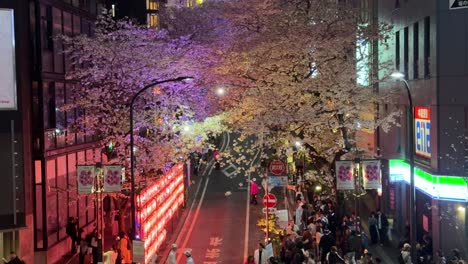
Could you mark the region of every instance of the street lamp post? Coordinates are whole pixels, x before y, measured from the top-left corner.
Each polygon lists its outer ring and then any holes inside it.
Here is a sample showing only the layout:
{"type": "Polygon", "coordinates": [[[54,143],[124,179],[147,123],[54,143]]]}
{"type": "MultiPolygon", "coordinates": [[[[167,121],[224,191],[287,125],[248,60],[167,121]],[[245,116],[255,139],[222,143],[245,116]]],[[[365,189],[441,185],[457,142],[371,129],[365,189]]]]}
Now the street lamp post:
{"type": "Polygon", "coordinates": [[[132,239],[136,240],[136,216],[135,193],[135,176],[134,169],[135,165],[134,156],[134,142],[133,121],[134,117],[133,112],[134,104],[139,95],[153,86],[165,83],[174,82],[180,82],[186,80],[190,80],[194,78],[190,77],[179,77],[177,78],[169,79],[158,81],[154,81],[141,89],[132,97],[130,105],[130,160],[131,182],[131,206],[132,228],[132,239]]]}
{"type": "MultiPolygon", "coordinates": [[[[415,178],[414,173],[415,166],[414,155],[414,148],[415,144],[414,139],[414,113],[412,97],[409,84],[405,78],[404,74],[399,72],[391,73],[391,77],[401,81],[404,83],[407,93],[409,104],[409,122],[408,120],[409,128],[409,151],[410,173],[410,235],[410,239],[411,245],[413,252],[415,252],[417,240],[417,236],[416,201],[415,178]]],[[[416,254],[413,254],[413,260],[416,254]]]]}

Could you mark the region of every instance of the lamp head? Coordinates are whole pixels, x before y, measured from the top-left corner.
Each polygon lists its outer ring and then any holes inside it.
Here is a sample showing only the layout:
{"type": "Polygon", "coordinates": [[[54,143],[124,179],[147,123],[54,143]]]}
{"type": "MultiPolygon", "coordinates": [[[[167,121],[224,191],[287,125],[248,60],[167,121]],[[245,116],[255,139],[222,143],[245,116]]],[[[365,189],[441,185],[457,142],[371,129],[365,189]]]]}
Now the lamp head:
{"type": "Polygon", "coordinates": [[[216,93],[217,95],[222,96],[224,95],[226,91],[225,90],[223,87],[219,87],[218,89],[217,87],[216,93]]]}
{"type": "Polygon", "coordinates": [[[393,72],[390,76],[395,79],[400,80],[404,79],[405,75],[403,73],[399,72],[393,72]]]}

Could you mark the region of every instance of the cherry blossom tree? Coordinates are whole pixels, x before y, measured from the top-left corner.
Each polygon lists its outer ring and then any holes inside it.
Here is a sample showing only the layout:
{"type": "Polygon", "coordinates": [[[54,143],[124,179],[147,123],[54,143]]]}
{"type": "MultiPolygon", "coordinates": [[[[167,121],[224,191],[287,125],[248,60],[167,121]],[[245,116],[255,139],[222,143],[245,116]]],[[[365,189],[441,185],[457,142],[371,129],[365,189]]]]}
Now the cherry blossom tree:
{"type": "MultiPolygon", "coordinates": [[[[256,135],[263,140],[256,140],[264,148],[274,149],[278,155],[283,155],[292,149],[296,141],[300,140],[307,149],[317,173],[332,178],[334,161],[356,153],[359,134],[364,130],[373,132],[378,126],[386,130],[396,122],[397,111],[387,114],[378,113],[378,105],[390,100],[392,95],[377,94],[373,85],[380,81],[375,71],[376,67],[383,69],[388,66],[373,60],[371,49],[376,41],[385,46],[389,26],[374,23],[370,18],[369,11],[353,5],[324,0],[311,1],[305,0],[237,0],[233,1],[213,1],[189,11],[174,8],[167,11],[170,21],[169,34],[174,36],[183,35],[207,45],[215,44],[212,52],[223,58],[209,70],[212,74],[209,85],[226,87],[227,95],[223,101],[227,113],[226,124],[245,135],[256,135]],[[222,33],[218,39],[216,32],[222,33]],[[192,24],[186,21],[197,21],[192,24]],[[183,24],[192,25],[186,28],[183,24]]],[[[246,161],[238,156],[237,162],[246,161]]]]}
{"type": "Polygon", "coordinates": [[[207,97],[207,90],[200,87],[198,81],[206,66],[211,64],[210,58],[203,56],[205,48],[197,45],[184,36],[174,38],[169,36],[165,30],[156,30],[138,26],[129,21],[115,21],[105,13],[97,21],[94,34],[90,36],[83,35],[71,37],[61,36],[65,44],[67,57],[73,62],[66,78],[76,82],[76,86],[71,95],[69,101],[62,110],[78,109],[81,114],[73,124],[72,129],[100,137],[103,145],[113,144],[116,155],[115,161],[128,166],[129,146],[129,126],[130,102],[133,96],[146,85],[156,81],[171,79],[188,75],[193,81],[172,82],[159,85],[142,94],[136,101],[134,109],[135,145],[137,174],[154,176],[156,171],[164,169],[166,164],[175,161],[180,157],[185,157],[196,146],[206,143],[207,133],[218,133],[221,126],[213,127],[214,122],[206,122],[205,119],[211,111],[211,105],[207,97]],[[198,127],[197,134],[184,131],[188,126],[198,127]]]}

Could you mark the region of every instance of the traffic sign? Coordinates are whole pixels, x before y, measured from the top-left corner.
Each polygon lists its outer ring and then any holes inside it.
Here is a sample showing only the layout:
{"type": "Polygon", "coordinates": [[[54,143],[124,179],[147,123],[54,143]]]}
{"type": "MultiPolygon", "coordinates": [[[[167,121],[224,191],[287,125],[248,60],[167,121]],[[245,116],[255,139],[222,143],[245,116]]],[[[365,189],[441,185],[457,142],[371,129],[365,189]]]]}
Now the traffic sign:
{"type": "Polygon", "coordinates": [[[275,187],[286,187],[288,184],[288,177],[286,176],[269,176],[268,179],[269,183],[268,181],[269,188],[270,186],[275,187]]]}
{"type": "Polygon", "coordinates": [[[269,193],[269,194],[264,195],[263,199],[263,203],[266,208],[271,208],[275,206],[276,206],[276,201],[277,203],[276,196],[273,194],[269,193]]]}
{"type": "Polygon", "coordinates": [[[268,210],[268,213],[277,213],[277,208],[262,208],[262,213],[265,214],[268,210]]]}
{"type": "Polygon", "coordinates": [[[270,162],[269,167],[270,172],[275,175],[284,175],[286,170],[286,167],[284,163],[280,160],[274,160],[270,162]]]}
{"type": "Polygon", "coordinates": [[[468,0],[449,0],[449,9],[455,9],[468,8],[468,0]]]}

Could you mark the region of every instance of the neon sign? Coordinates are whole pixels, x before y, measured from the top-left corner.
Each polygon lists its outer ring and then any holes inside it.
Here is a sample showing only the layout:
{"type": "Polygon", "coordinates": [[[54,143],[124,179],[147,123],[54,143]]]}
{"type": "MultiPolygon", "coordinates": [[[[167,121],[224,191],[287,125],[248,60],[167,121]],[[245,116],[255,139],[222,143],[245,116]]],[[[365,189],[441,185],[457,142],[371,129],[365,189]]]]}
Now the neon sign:
{"type": "Polygon", "coordinates": [[[415,154],[428,158],[432,157],[431,156],[431,146],[430,127],[431,129],[430,120],[430,107],[415,107],[415,124],[414,122],[415,128],[415,154]]]}
{"type": "Polygon", "coordinates": [[[150,263],[165,240],[167,232],[166,225],[170,222],[177,211],[184,201],[184,183],[183,164],[181,163],[171,168],[170,171],[146,188],[138,195],[137,200],[138,206],[137,219],[140,226],[139,235],[144,242],[145,259],[145,263],[150,263]]]}
{"type": "MultiPolygon", "coordinates": [[[[416,167],[414,170],[415,180],[415,187],[419,190],[425,193],[434,199],[454,201],[468,201],[468,186],[463,177],[457,176],[433,175],[416,167]]],[[[410,183],[410,168],[409,164],[402,160],[393,160],[389,160],[389,177],[391,182],[403,182],[410,183]]]]}

